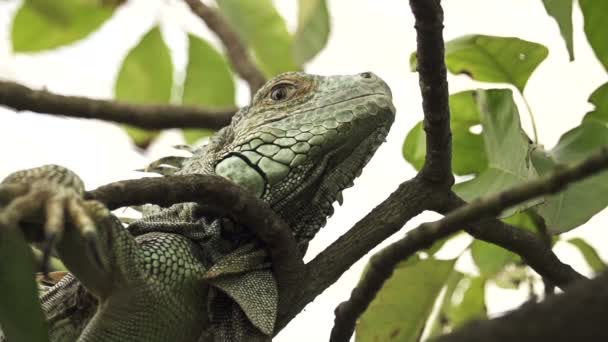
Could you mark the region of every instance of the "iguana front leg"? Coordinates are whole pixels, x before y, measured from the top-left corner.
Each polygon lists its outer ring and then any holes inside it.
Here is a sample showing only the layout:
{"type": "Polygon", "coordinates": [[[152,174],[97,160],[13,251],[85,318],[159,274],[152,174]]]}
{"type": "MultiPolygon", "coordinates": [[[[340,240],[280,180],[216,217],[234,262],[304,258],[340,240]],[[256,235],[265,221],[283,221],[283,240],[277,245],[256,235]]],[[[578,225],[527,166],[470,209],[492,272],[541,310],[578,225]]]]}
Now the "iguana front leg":
{"type": "Polygon", "coordinates": [[[99,303],[93,317],[89,319],[82,333],[73,327],[64,327],[70,316],[50,328],[53,341],[64,341],[65,336],[79,335],[77,341],[195,341],[201,334],[206,316],[206,286],[202,280],[204,269],[196,255],[199,247],[186,238],[175,234],[152,233],[141,236],[137,242],[109,211],[98,202],[84,200],[82,182],[73,172],[58,166],[45,166],[12,174],[0,186],[0,199],[8,203],[0,212],[0,230],[21,227],[30,239],[45,238],[49,241],[56,241],[56,250],[69,270],[97,299],[99,303]],[[66,333],[52,330],[64,328],[71,330],[66,333]]]}
{"type": "Polygon", "coordinates": [[[68,267],[89,290],[99,298],[107,297],[115,283],[116,275],[112,273],[109,235],[106,230],[113,225],[113,216],[100,202],[83,200],[84,185],[78,176],[68,169],[54,165],[47,166],[15,172],[7,177],[0,186],[8,205],[0,211],[0,223],[7,230],[22,226],[27,237],[32,240],[46,240],[46,255],[50,248],[56,245],[57,251],[68,267]]]}

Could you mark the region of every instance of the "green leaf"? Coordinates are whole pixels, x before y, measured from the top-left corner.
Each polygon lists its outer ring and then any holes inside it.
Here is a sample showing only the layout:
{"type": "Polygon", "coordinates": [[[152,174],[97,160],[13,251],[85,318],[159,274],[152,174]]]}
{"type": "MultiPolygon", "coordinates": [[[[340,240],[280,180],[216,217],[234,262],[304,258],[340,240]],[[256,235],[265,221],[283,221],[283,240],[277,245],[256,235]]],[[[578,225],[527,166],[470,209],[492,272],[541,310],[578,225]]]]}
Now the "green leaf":
{"type": "Polygon", "coordinates": [[[454,270],[450,275],[446,283],[443,297],[437,315],[431,323],[430,328],[429,338],[436,337],[452,331],[453,326],[446,312],[448,307],[452,305],[451,301],[455,290],[460,281],[465,277],[464,273],[454,270]]]}
{"type": "Polygon", "coordinates": [[[34,278],[35,271],[33,255],[30,249],[19,230],[0,227],[0,325],[8,341],[30,341],[35,342],[48,341],[47,324],[38,299],[38,290],[34,278]]]}
{"type": "MultiPolygon", "coordinates": [[[[606,171],[573,184],[559,194],[545,197],[544,203],[538,207],[538,213],[544,218],[549,231],[555,234],[566,232],[580,226],[608,205],[608,171],[606,171]]],[[[608,145],[608,128],[605,124],[592,120],[587,120],[577,127],[562,135],[557,145],[549,152],[537,150],[533,152],[533,161],[542,175],[551,171],[559,164],[567,164],[579,162],[594,153],[598,152],[601,147],[608,145]]]]}
{"type": "Polygon", "coordinates": [[[305,63],[311,59],[323,49],[327,43],[330,29],[330,20],[326,0],[298,0],[298,27],[294,37],[294,53],[296,62],[301,65],[305,63]]]}
{"type": "Polygon", "coordinates": [[[475,173],[479,173],[486,169],[488,163],[485,151],[485,144],[482,134],[475,134],[470,131],[472,127],[481,124],[481,116],[476,101],[476,91],[465,91],[451,95],[449,99],[450,109],[452,114],[451,125],[453,136],[453,160],[452,164],[454,173],[458,175],[463,175],[475,173]]]}
{"type": "MultiPolygon", "coordinates": [[[[224,57],[219,53],[208,43],[200,38],[189,34],[189,50],[188,63],[186,69],[186,77],[184,83],[182,101],[183,105],[191,105],[209,108],[217,108],[231,106],[235,106],[235,88],[234,79],[228,63],[224,57]]],[[[213,134],[215,131],[208,129],[187,129],[183,131],[187,144],[192,144],[202,138],[213,134]]]]}
{"type": "Polygon", "coordinates": [[[413,72],[417,72],[417,54],[418,53],[414,52],[410,54],[409,63],[410,71],[413,72]]]}
{"type": "MultiPolygon", "coordinates": [[[[173,83],[173,67],[169,51],[161,36],[160,28],[156,26],[147,33],[138,44],[128,54],[122,64],[115,86],[115,96],[117,100],[126,101],[134,103],[165,104],[170,102],[173,83]]],[[[145,130],[128,126],[123,126],[137,146],[146,146],[159,132],[145,130]]]]}
{"type": "Polygon", "coordinates": [[[356,329],[356,342],[379,341],[417,341],[433,308],[434,303],[452,272],[455,260],[444,260],[426,259],[417,261],[410,257],[410,260],[399,264],[391,278],[387,280],[382,288],[360,319],[356,329]]]}
{"type": "Polygon", "coordinates": [[[489,277],[491,277],[501,272],[506,265],[513,262],[517,259],[515,254],[496,245],[477,239],[472,243],[471,250],[471,254],[473,259],[479,270],[480,274],[489,277]]]}
{"type": "Polygon", "coordinates": [[[458,74],[465,74],[474,79],[479,81],[505,83],[513,84],[522,93],[530,76],[535,69],[548,56],[548,49],[540,44],[515,38],[480,35],[468,35],[446,42],[446,64],[451,73],[458,74]]]}
{"type": "Polygon", "coordinates": [[[584,240],[580,238],[573,238],[566,241],[574,246],[579,249],[579,250],[587,262],[594,272],[594,273],[598,274],[603,271],[606,267],[606,263],[602,260],[596,250],[584,240]]]}
{"type": "Polygon", "coordinates": [[[425,134],[422,121],[420,121],[409,131],[406,137],[402,146],[402,152],[404,157],[417,171],[423,168],[426,152],[426,145],[425,134]]]}
{"type": "MultiPolygon", "coordinates": [[[[486,154],[488,161],[488,168],[473,179],[454,186],[454,190],[467,201],[480,197],[491,195],[536,177],[536,172],[530,160],[530,141],[521,128],[518,111],[513,99],[511,90],[505,89],[492,89],[490,90],[480,90],[476,92],[477,102],[481,117],[486,154]]],[[[520,210],[526,209],[539,201],[529,201],[504,211],[502,216],[507,217],[520,210]]]]}
{"type": "Polygon", "coordinates": [[[487,318],[485,302],[485,287],[486,279],[482,277],[470,277],[466,276],[461,279],[453,292],[448,305],[444,309],[445,314],[451,323],[452,328],[456,328],[473,319],[483,319],[487,318]]]}
{"type": "Polygon", "coordinates": [[[595,106],[594,110],[586,114],[584,118],[585,121],[590,120],[597,120],[602,123],[608,125],[608,82],[602,85],[591,94],[589,101],[591,103],[595,106]]]}
{"type": "Polygon", "coordinates": [[[248,45],[253,49],[257,62],[264,73],[269,78],[283,72],[296,70],[300,69],[294,58],[293,51],[293,41],[287,30],[284,20],[275,9],[271,0],[258,0],[254,1],[240,0],[216,0],[218,5],[226,18],[248,45]]]}
{"type": "Polygon", "coordinates": [[[113,14],[115,6],[105,5],[103,1],[89,0],[25,0],[22,7],[17,11],[12,24],[11,37],[14,52],[32,52],[56,48],[65,45],[70,44],[84,38],[97,29],[113,14]]]}
{"type": "MultiPolygon", "coordinates": [[[[484,146],[483,138],[481,134],[475,134],[470,131],[472,127],[480,124],[480,116],[475,99],[475,91],[465,91],[451,95],[449,99],[451,114],[451,125],[453,137],[453,155],[452,164],[453,172],[458,175],[464,175],[478,173],[487,168],[487,161],[484,146]]],[[[406,160],[412,164],[417,170],[421,169],[424,163],[426,146],[425,135],[422,122],[420,122],[409,132],[404,142],[403,149],[403,154],[406,160]]]]}
{"type": "Polygon", "coordinates": [[[542,0],[545,9],[550,16],[554,18],[558,25],[560,33],[563,38],[567,48],[570,60],[570,61],[574,61],[573,40],[573,31],[572,16],[573,0],[542,0]]]}
{"type": "Polygon", "coordinates": [[[579,0],[579,4],[583,13],[584,19],[584,30],[588,40],[595,54],[607,71],[608,69],[608,27],[605,22],[606,18],[605,16],[608,11],[608,1],[602,0],[579,0]]]}

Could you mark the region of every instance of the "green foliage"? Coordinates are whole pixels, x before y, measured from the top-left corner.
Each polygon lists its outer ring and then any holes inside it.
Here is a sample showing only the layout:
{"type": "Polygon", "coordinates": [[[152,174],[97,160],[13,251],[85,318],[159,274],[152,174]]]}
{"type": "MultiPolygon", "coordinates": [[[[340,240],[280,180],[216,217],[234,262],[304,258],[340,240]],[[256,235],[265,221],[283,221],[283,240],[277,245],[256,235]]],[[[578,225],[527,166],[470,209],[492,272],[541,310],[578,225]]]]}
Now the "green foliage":
{"type": "MultiPolygon", "coordinates": [[[[208,43],[200,38],[190,34],[188,37],[189,42],[188,59],[188,64],[186,70],[186,76],[183,87],[182,104],[187,105],[194,105],[209,108],[220,107],[235,106],[235,88],[234,79],[228,63],[224,57],[219,53],[208,43]]],[[[191,144],[204,137],[211,135],[215,131],[207,129],[187,129],[183,131],[186,143],[191,144]]]]}
{"type": "MultiPolygon", "coordinates": [[[[450,96],[451,120],[453,139],[453,172],[458,175],[473,174],[478,175],[471,180],[455,185],[454,190],[467,201],[506,189],[522,181],[531,179],[537,175],[530,161],[530,141],[521,128],[518,111],[509,90],[488,90],[466,91],[450,96]],[[473,134],[470,129],[481,122],[482,134],[473,134]]],[[[446,64],[451,73],[458,74],[466,74],[478,81],[509,83],[522,92],[529,78],[538,65],[546,58],[548,51],[543,45],[515,38],[510,38],[479,35],[469,35],[446,42],[446,64]]],[[[405,140],[403,150],[404,157],[418,169],[422,167],[425,154],[425,138],[421,122],[408,133],[405,140]]],[[[502,214],[508,216],[535,203],[530,201],[502,214]]],[[[411,54],[410,63],[414,71],[417,63],[415,54],[411,54]]]]}
{"type": "MultiPolygon", "coordinates": [[[[207,43],[189,34],[190,47],[188,51],[189,58],[184,85],[173,83],[173,66],[168,49],[157,26],[145,35],[137,46],[132,49],[122,64],[115,86],[115,97],[120,100],[138,103],[168,103],[172,100],[177,103],[215,108],[234,105],[235,89],[233,73],[224,57],[207,43]],[[183,99],[172,98],[173,90],[183,87],[183,99]]],[[[299,1],[298,30],[293,38],[288,32],[284,21],[270,0],[251,1],[235,0],[219,0],[218,4],[222,14],[251,48],[256,61],[268,78],[286,71],[299,70],[301,65],[315,56],[327,43],[330,27],[330,18],[326,0],[299,1]]],[[[13,20],[12,43],[16,52],[40,51],[68,44],[85,37],[95,30],[112,15],[116,6],[123,0],[59,0],[50,2],[45,0],[26,0],[13,20]]],[[[158,131],[149,131],[127,126],[122,126],[138,146],[145,147],[158,135],[158,131]]],[[[213,134],[212,130],[204,129],[187,129],[183,131],[186,143],[193,143],[203,137],[213,134]]]]}
{"type": "MultiPolygon", "coordinates": [[[[420,170],[423,167],[426,154],[426,138],[423,126],[423,121],[419,121],[408,133],[406,137],[402,146],[402,153],[404,157],[416,170],[420,170]]],[[[457,160],[454,157],[453,160],[457,160]]]]}
{"type": "MultiPolygon", "coordinates": [[[[137,103],[150,103],[165,104],[170,102],[173,84],[173,66],[168,48],[162,38],[160,30],[157,25],[143,37],[137,46],[130,51],[123,62],[115,86],[115,99],[137,103]]],[[[137,128],[125,126],[126,130],[137,146],[146,146],[158,133],[137,128]]]]}
{"type": "Polygon", "coordinates": [[[4,227],[0,227],[0,259],[6,262],[0,262],[0,322],[2,322],[2,330],[9,341],[24,341],[39,342],[48,341],[47,330],[47,324],[38,300],[38,290],[34,278],[34,260],[30,249],[19,230],[4,227]]]}
{"type": "Polygon", "coordinates": [[[222,12],[229,22],[252,49],[260,67],[266,76],[270,77],[286,71],[294,71],[300,69],[293,56],[293,40],[286,28],[285,22],[275,9],[271,0],[244,1],[240,0],[218,0],[217,2],[222,12]]]}
{"type": "Polygon", "coordinates": [[[299,8],[298,13],[298,27],[294,37],[294,53],[295,61],[301,65],[313,58],[326,44],[329,36],[330,24],[330,20],[326,0],[299,0],[298,3],[299,8]]]}
{"type": "Polygon", "coordinates": [[[452,304],[452,298],[459,282],[465,277],[464,273],[457,271],[453,271],[448,278],[448,279],[444,288],[444,292],[439,309],[439,311],[430,324],[430,330],[429,337],[431,338],[439,336],[450,331],[452,327],[452,322],[449,320],[447,311],[452,304]]]}
{"type": "Polygon", "coordinates": [[[607,71],[608,69],[608,25],[606,25],[606,13],[608,13],[608,1],[588,0],[578,0],[584,17],[584,29],[588,40],[595,54],[607,71]]]}
{"type": "Polygon", "coordinates": [[[542,45],[517,38],[496,37],[481,35],[470,35],[446,43],[446,63],[450,71],[455,74],[465,74],[476,80],[497,83],[509,83],[522,92],[530,76],[535,69],[548,56],[548,49],[542,45]]]}
{"type": "Polygon", "coordinates": [[[188,61],[183,89],[182,103],[186,105],[197,105],[207,107],[226,107],[235,105],[235,86],[233,77],[226,59],[219,53],[208,43],[200,38],[190,34],[188,35],[189,45],[189,50],[188,61]]]}
{"type": "Polygon", "coordinates": [[[465,91],[451,95],[449,100],[450,108],[453,118],[451,121],[451,127],[454,137],[452,142],[453,146],[453,153],[460,157],[452,162],[454,171],[457,175],[478,174],[487,168],[488,163],[485,151],[485,145],[483,135],[472,133],[471,130],[474,126],[481,125],[481,115],[476,100],[476,91],[465,91]]]}
{"type": "MultiPolygon", "coordinates": [[[[480,197],[496,193],[533,178],[537,175],[535,170],[530,160],[530,141],[521,128],[517,109],[512,97],[512,91],[505,89],[493,89],[489,90],[478,90],[476,97],[478,106],[481,116],[486,153],[488,160],[488,168],[484,170],[474,179],[454,185],[454,190],[463,198],[468,201],[480,197]]],[[[506,211],[503,216],[508,216],[519,210],[529,207],[534,202],[526,202],[506,211]]]]}
{"type": "Polygon", "coordinates": [[[604,84],[594,91],[590,96],[589,101],[595,106],[594,110],[586,114],[583,121],[592,120],[596,120],[604,124],[608,124],[608,83],[604,83],[604,84]]]}
{"type": "MultiPolygon", "coordinates": [[[[449,72],[456,74],[464,74],[475,80],[498,83],[507,83],[513,85],[522,93],[530,76],[535,69],[548,56],[548,49],[540,44],[527,41],[518,38],[481,35],[467,35],[445,43],[445,59],[449,72]]],[[[413,71],[416,67],[416,57],[413,53],[410,59],[410,65],[413,71]]]]}
{"type": "Polygon", "coordinates": [[[566,241],[576,247],[581,253],[593,271],[597,274],[601,272],[606,268],[606,264],[600,257],[596,250],[584,240],[580,238],[573,238],[566,241]]]}
{"type": "Polygon", "coordinates": [[[457,327],[473,319],[483,319],[487,317],[485,302],[485,286],[486,280],[482,277],[473,277],[465,276],[460,280],[453,293],[447,306],[443,308],[447,317],[452,323],[452,327],[457,327]],[[461,300],[459,301],[455,298],[454,294],[460,294],[457,292],[461,292],[461,300]]]}
{"type": "Polygon", "coordinates": [[[86,37],[101,26],[114,12],[114,6],[104,5],[102,1],[93,0],[25,0],[22,6],[18,11],[13,21],[11,36],[12,45],[15,52],[35,52],[55,48],[72,43],[86,37]]]}
{"type": "MultiPolygon", "coordinates": [[[[475,174],[479,173],[487,168],[487,161],[483,138],[481,134],[475,134],[470,131],[472,127],[481,124],[479,112],[475,98],[476,94],[475,91],[466,91],[451,95],[449,99],[451,114],[451,126],[453,137],[453,154],[452,167],[455,174],[460,175],[475,174]]],[[[405,158],[410,163],[418,170],[422,169],[426,152],[426,143],[422,120],[409,132],[404,142],[402,150],[405,158]]]]}
{"type": "Polygon", "coordinates": [[[573,29],[572,18],[573,0],[542,0],[545,9],[550,16],[557,22],[561,35],[563,38],[569,55],[570,61],[574,61],[573,40],[573,29]]]}
{"type": "Polygon", "coordinates": [[[471,246],[471,254],[473,259],[481,274],[487,277],[491,277],[501,272],[506,265],[517,260],[516,255],[502,248],[490,243],[480,240],[475,240],[471,246]]]}
{"type": "Polygon", "coordinates": [[[356,342],[379,341],[417,341],[433,308],[435,302],[452,271],[455,260],[442,260],[428,259],[422,260],[412,257],[408,261],[400,263],[396,268],[391,278],[386,281],[382,289],[371,303],[360,319],[356,329],[356,342]]]}
{"type": "MultiPolygon", "coordinates": [[[[550,232],[555,233],[562,233],[573,229],[588,221],[591,217],[603,209],[608,205],[608,172],[603,172],[571,185],[565,190],[555,195],[546,197],[544,203],[538,207],[538,213],[543,217],[550,232]]],[[[587,121],[563,135],[556,146],[550,151],[535,150],[533,154],[533,162],[541,175],[551,171],[560,164],[568,164],[580,161],[608,144],[608,127],[596,121],[587,121]]]]}
{"type": "Polygon", "coordinates": [[[445,287],[445,292],[437,316],[431,325],[429,337],[436,337],[451,331],[472,319],[482,319],[487,318],[485,303],[485,286],[486,280],[482,277],[471,277],[455,270],[450,276],[445,287]]]}

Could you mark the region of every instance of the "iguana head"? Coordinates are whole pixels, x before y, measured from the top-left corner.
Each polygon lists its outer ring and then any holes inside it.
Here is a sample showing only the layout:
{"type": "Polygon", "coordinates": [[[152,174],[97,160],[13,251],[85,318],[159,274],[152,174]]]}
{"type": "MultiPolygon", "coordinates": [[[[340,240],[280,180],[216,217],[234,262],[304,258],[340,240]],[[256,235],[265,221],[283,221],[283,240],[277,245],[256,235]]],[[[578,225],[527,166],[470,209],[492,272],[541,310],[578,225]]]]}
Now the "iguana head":
{"type": "Polygon", "coordinates": [[[390,90],[380,78],[369,72],[345,76],[319,76],[296,72],[281,74],[269,81],[256,93],[251,104],[241,109],[233,118],[231,125],[218,132],[208,145],[185,164],[181,173],[215,173],[225,177],[249,190],[270,204],[292,228],[298,240],[308,240],[326,223],[326,218],[333,213],[332,202],[341,201],[341,191],[350,186],[377,148],[384,140],[393,121],[395,112],[390,90]]]}

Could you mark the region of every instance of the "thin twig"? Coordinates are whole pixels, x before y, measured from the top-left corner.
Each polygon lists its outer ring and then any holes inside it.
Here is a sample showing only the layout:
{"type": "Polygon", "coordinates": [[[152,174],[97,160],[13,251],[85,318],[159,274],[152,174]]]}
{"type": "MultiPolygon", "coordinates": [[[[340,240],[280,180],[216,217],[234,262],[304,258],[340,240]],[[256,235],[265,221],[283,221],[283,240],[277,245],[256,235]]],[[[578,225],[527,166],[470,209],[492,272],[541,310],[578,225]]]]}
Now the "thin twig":
{"type": "Polygon", "coordinates": [[[392,244],[373,257],[366,273],[352,293],[350,299],[340,304],[336,311],[335,324],[330,338],[331,342],[348,341],[353,332],[357,318],[363,313],[387,279],[391,276],[397,264],[424,248],[428,248],[433,242],[446,237],[460,230],[467,224],[479,218],[499,215],[502,211],[512,206],[543,195],[556,193],[564,189],[570,183],[581,180],[607,168],[608,168],[608,148],[603,148],[600,152],[575,165],[559,167],[556,171],[532,181],[526,182],[492,196],[476,200],[455,210],[440,220],[423,224],[411,231],[402,239],[392,244]]]}
{"type": "Polygon", "coordinates": [[[218,129],[229,124],[232,116],[236,112],[236,108],[228,108],[220,110],[215,110],[192,107],[168,105],[139,105],[107,100],[102,100],[76,96],[65,96],[52,93],[45,90],[34,90],[18,83],[7,81],[0,81],[0,104],[20,111],[27,110],[40,113],[58,115],[77,118],[96,119],[126,124],[147,129],[188,128],[205,128],[218,129]]]}
{"type": "MultiPolygon", "coordinates": [[[[552,235],[550,233],[546,225],[544,218],[533,210],[530,212],[530,216],[536,227],[541,238],[545,245],[547,249],[551,250],[553,247],[552,235]]],[[[551,280],[546,277],[542,277],[544,288],[544,293],[545,297],[555,294],[555,286],[551,280]]]]}
{"type": "MultiPolygon", "coordinates": [[[[472,222],[465,227],[466,232],[478,239],[497,245],[521,256],[529,266],[541,276],[562,289],[571,284],[586,277],[577,272],[570,266],[560,261],[543,239],[537,235],[525,230],[510,225],[494,217],[484,217],[472,222]]],[[[467,205],[467,203],[456,195],[452,193],[445,207],[438,209],[439,213],[446,214],[460,207],[467,205]]]]}
{"type": "Polygon", "coordinates": [[[202,19],[210,30],[214,32],[222,42],[226,50],[227,56],[233,68],[238,75],[248,83],[250,90],[252,96],[266,82],[266,78],[250,56],[245,45],[239,36],[221,14],[216,10],[207,6],[200,0],[185,0],[188,6],[191,8],[192,12],[202,19]]]}
{"type": "Polygon", "coordinates": [[[194,174],[192,175],[168,176],[160,178],[147,178],[115,182],[87,192],[86,198],[95,199],[105,204],[111,210],[121,207],[150,203],[166,207],[174,204],[183,202],[212,203],[214,216],[220,210],[237,223],[241,224],[251,230],[261,242],[265,244],[269,251],[272,259],[272,267],[279,286],[287,285],[294,281],[302,270],[303,264],[299,256],[295,240],[287,224],[277,216],[267,203],[220,176],[194,174]]]}

